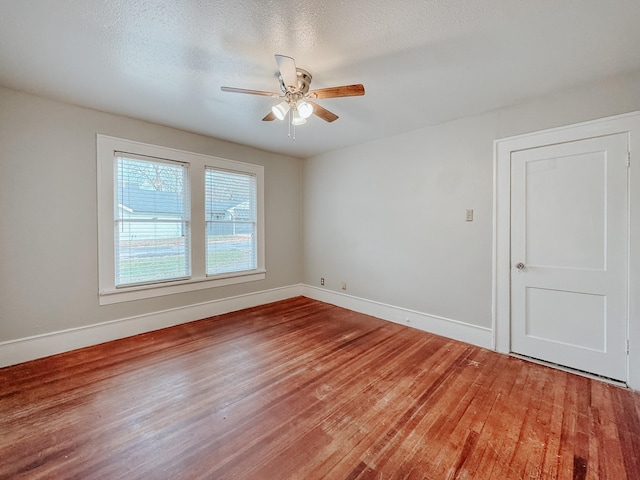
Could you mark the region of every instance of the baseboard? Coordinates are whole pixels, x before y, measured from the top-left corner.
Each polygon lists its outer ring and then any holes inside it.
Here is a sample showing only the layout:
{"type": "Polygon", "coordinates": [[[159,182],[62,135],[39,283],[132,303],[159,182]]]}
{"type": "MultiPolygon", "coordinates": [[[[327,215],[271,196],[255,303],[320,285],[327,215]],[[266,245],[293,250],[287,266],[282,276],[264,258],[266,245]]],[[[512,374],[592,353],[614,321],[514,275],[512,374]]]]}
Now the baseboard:
{"type": "Polygon", "coordinates": [[[421,330],[493,350],[493,331],[489,328],[481,327],[459,321],[386,304],[341,293],[307,285],[303,285],[302,291],[304,296],[396,323],[409,326],[421,330]]]}
{"type": "Polygon", "coordinates": [[[181,324],[196,320],[303,295],[303,285],[294,285],[186,306],[132,317],[124,318],[97,324],[43,334],[0,343],[0,368],[60,353],[181,324]]]}
{"type": "Polygon", "coordinates": [[[263,291],[135,316],[87,326],[48,333],[0,343],[0,368],[93,345],[194,321],[199,319],[231,312],[302,295],[307,297],[400,324],[486,348],[493,348],[493,335],[491,329],[480,327],[446,318],[432,315],[315,287],[301,284],[263,291]]]}

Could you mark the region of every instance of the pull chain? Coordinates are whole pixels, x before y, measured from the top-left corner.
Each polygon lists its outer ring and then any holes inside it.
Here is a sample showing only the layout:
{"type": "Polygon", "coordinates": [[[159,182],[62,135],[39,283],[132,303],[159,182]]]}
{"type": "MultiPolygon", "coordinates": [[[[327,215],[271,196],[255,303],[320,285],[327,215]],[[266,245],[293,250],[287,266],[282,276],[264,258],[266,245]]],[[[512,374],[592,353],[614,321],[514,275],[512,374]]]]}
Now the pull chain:
{"type": "Polygon", "coordinates": [[[288,128],[289,132],[288,133],[288,137],[295,141],[295,130],[296,126],[293,122],[293,117],[292,110],[294,109],[290,109],[288,113],[288,119],[287,117],[288,124],[288,128]],[[292,133],[292,125],[293,127],[293,136],[292,133]]]}

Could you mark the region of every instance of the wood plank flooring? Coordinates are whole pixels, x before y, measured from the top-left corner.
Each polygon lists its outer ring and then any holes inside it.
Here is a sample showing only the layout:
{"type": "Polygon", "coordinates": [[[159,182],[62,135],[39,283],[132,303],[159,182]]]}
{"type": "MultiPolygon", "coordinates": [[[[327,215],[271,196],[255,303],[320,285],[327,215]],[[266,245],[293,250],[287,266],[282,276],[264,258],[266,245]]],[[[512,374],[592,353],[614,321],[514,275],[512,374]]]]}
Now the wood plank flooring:
{"type": "Polygon", "coordinates": [[[109,479],[348,479],[545,479],[587,479],[640,480],[640,394],[300,297],[18,365],[0,370],[0,478],[109,479]]]}

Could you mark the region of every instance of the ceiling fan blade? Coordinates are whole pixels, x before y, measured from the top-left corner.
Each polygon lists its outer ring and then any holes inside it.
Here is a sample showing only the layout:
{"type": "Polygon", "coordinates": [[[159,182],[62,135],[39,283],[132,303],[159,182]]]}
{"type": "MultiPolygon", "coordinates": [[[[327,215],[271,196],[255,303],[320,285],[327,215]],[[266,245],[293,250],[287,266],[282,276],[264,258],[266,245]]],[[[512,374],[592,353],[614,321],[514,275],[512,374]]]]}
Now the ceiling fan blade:
{"type": "Polygon", "coordinates": [[[313,113],[318,116],[324,120],[328,122],[332,122],[338,119],[339,117],[333,113],[317,104],[313,102],[309,101],[310,104],[313,105],[313,113]]]}
{"type": "Polygon", "coordinates": [[[276,93],[262,91],[229,87],[221,86],[221,90],[224,92],[237,93],[257,95],[273,97],[276,98],[281,96],[276,93]]]}
{"type": "Polygon", "coordinates": [[[294,90],[294,91],[298,89],[298,82],[297,71],[295,61],[292,57],[281,55],[276,54],[275,57],[277,65],[285,85],[289,89],[294,90]]]}
{"type": "Polygon", "coordinates": [[[276,118],[275,114],[271,111],[261,120],[264,121],[272,121],[276,119],[276,118]]]}
{"type": "Polygon", "coordinates": [[[309,98],[323,99],[340,97],[361,96],[365,94],[365,90],[363,84],[356,84],[352,85],[348,85],[321,89],[311,91],[307,94],[309,98]]]}

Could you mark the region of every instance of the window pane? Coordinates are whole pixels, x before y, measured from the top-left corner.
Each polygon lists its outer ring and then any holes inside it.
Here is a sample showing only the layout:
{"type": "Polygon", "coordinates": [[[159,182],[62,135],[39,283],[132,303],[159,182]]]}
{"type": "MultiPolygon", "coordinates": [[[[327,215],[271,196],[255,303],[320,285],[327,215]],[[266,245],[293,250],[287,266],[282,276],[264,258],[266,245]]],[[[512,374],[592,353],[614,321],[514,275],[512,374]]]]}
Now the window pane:
{"type": "Polygon", "coordinates": [[[206,244],[207,274],[212,275],[233,272],[239,272],[256,269],[257,259],[256,234],[256,178],[252,175],[207,168],[205,175],[205,190],[206,244]]]}
{"type": "Polygon", "coordinates": [[[188,183],[186,166],[176,162],[154,161],[120,156],[116,158],[115,215],[115,254],[116,286],[172,280],[190,277],[188,183]]]}

